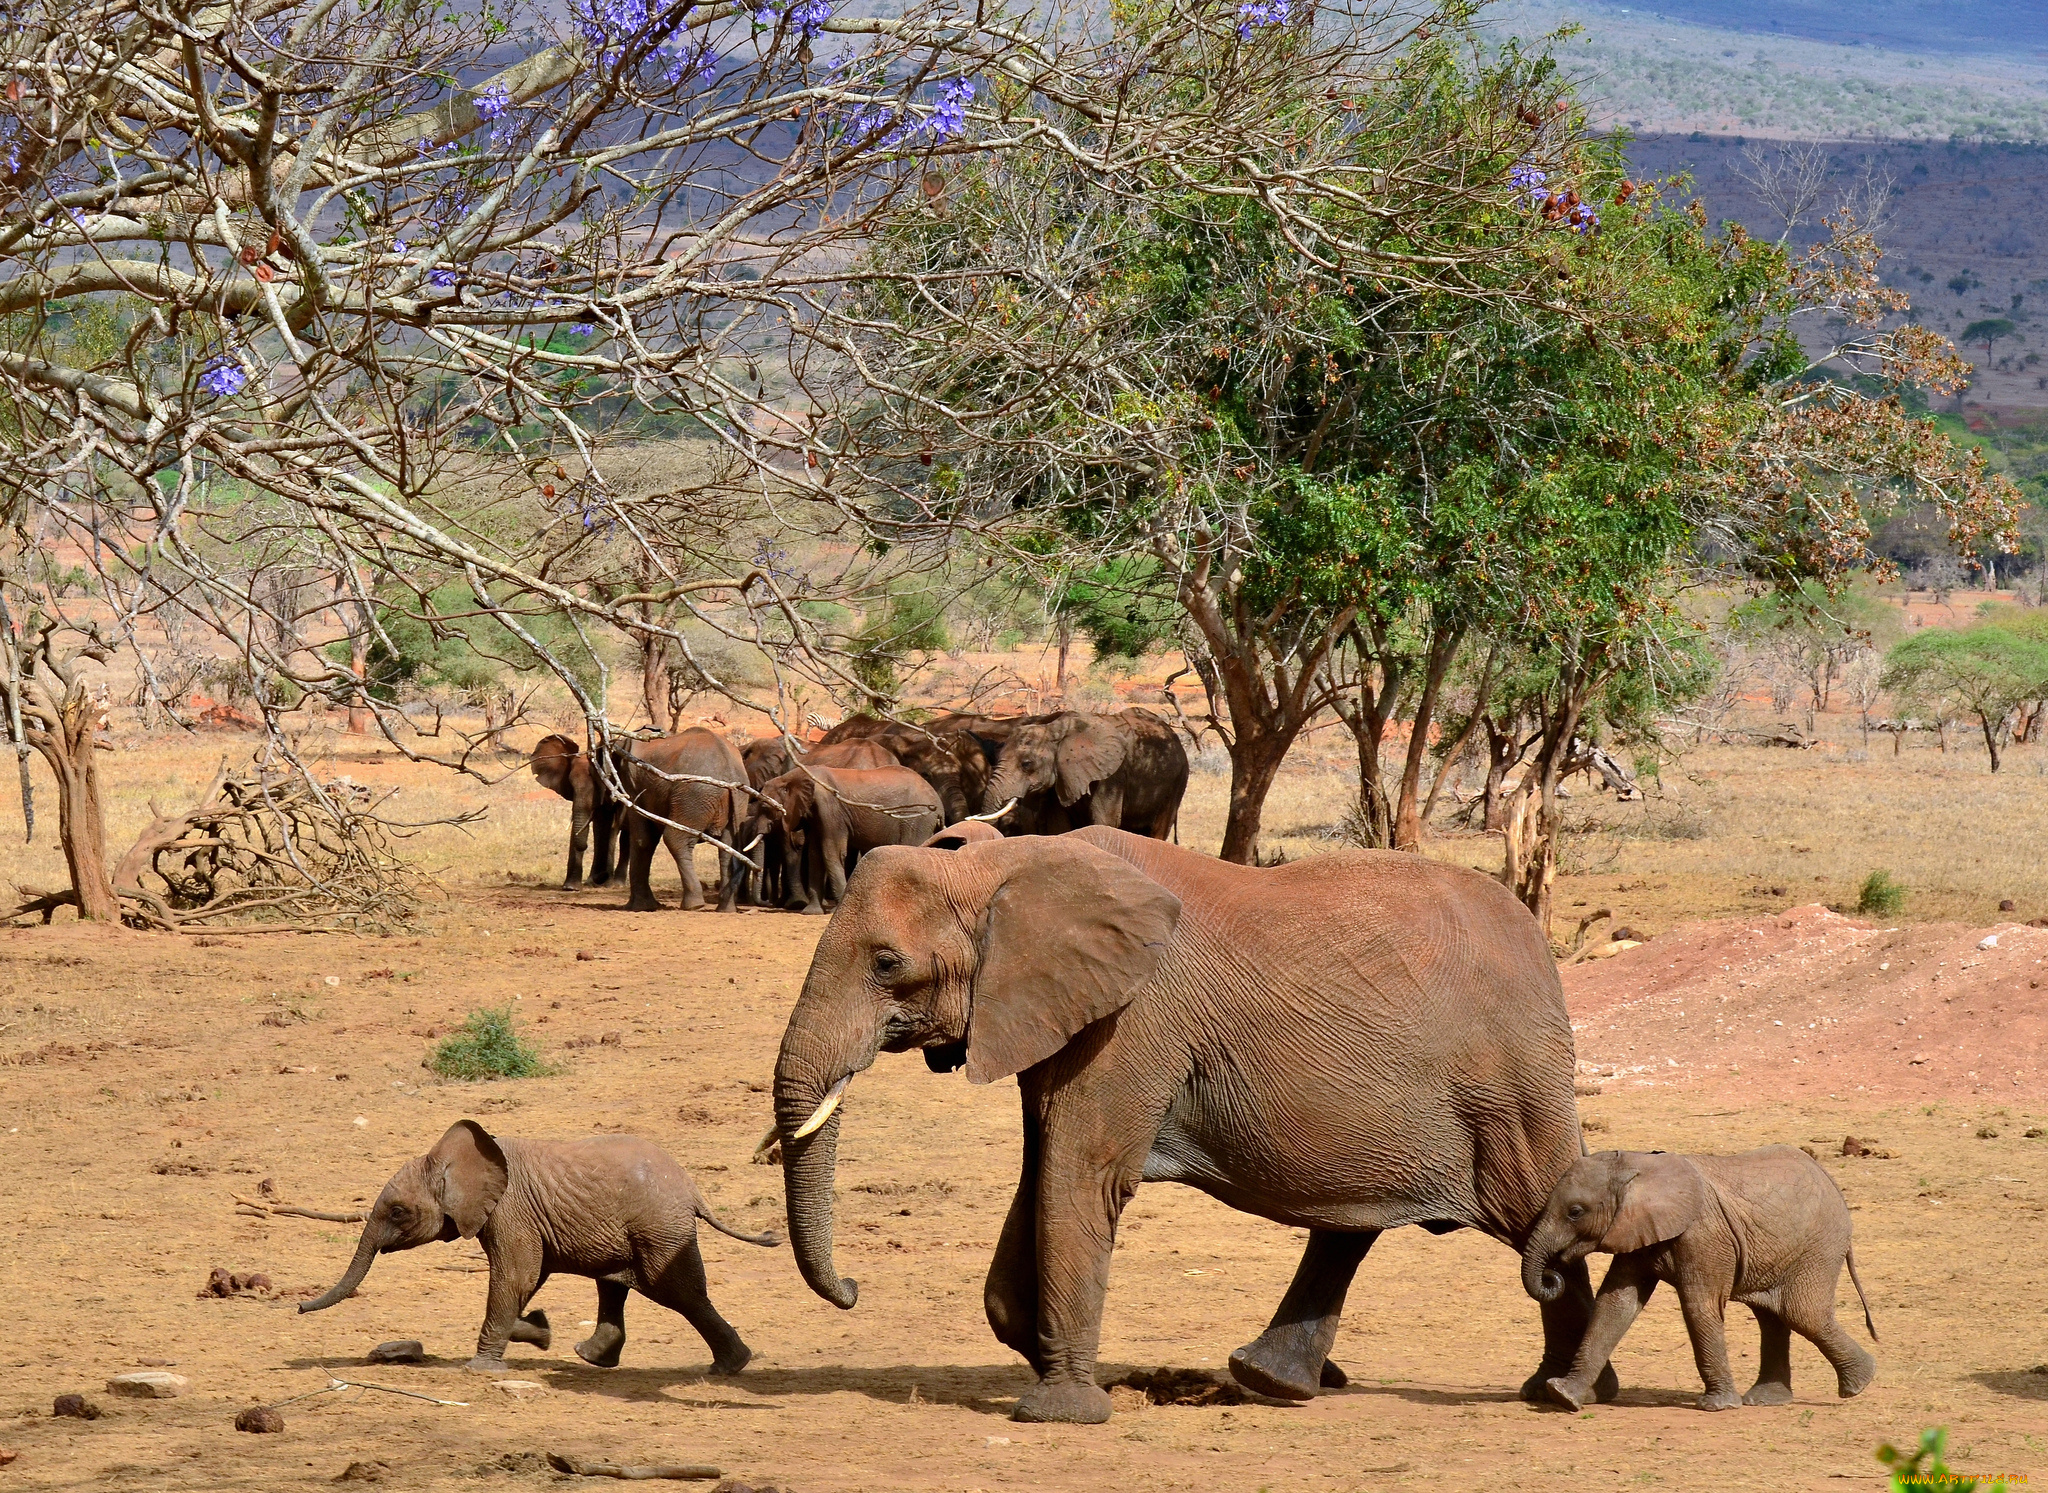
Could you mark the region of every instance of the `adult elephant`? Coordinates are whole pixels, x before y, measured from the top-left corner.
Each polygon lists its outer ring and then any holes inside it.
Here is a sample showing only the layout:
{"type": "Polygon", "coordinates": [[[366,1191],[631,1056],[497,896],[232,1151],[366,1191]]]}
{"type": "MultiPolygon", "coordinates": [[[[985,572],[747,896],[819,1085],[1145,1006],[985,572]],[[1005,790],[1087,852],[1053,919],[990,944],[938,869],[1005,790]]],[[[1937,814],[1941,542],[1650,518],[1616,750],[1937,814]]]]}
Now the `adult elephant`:
{"type": "MultiPolygon", "coordinates": [[[[802,836],[788,832],[782,808],[759,795],[768,783],[802,765],[831,767],[878,768],[899,766],[896,757],[877,740],[852,740],[816,745],[801,754],[792,749],[790,739],[781,735],[753,739],[741,751],[750,787],[755,790],[747,821],[741,832],[748,842],[757,842],[758,883],[752,887],[755,902],[763,906],[803,905],[802,836]]],[[[753,879],[757,873],[743,872],[753,879]]]]}
{"type": "MultiPolygon", "coordinates": [[[[1015,799],[1029,818],[1045,818],[1053,804],[1070,814],[1075,825],[1097,824],[1163,840],[1172,837],[1190,771],[1186,751],[1170,724],[1147,710],[1133,708],[1113,715],[1065,711],[1020,723],[1004,747],[984,792],[984,807],[991,811],[1015,799]]],[[[1011,833],[1033,833],[1022,821],[1004,826],[1011,833]]]]}
{"type": "Polygon", "coordinates": [[[572,803],[572,821],[564,889],[578,889],[584,884],[583,861],[594,828],[596,837],[589,879],[590,885],[603,886],[624,869],[626,825],[616,800],[589,758],[568,735],[552,734],[540,740],[529,760],[534,777],[545,787],[572,803]],[[619,843],[615,860],[613,842],[619,843]]]}
{"type": "MultiPolygon", "coordinates": [[[[1025,1356],[1040,1377],[1015,1410],[1019,1420],[1101,1422],[1111,1405],[1093,1375],[1117,1219],[1140,1181],[1184,1181],[1237,1208],[1312,1232],[1294,1279],[1265,1333],[1230,1357],[1236,1379],[1258,1392],[1300,1400],[1344,1379],[1328,1360],[1351,1276],[1380,1232],[1412,1223],[1438,1233],[1473,1227],[1519,1251],[1543,1211],[1551,1186],[1580,1155],[1572,1033],[1551,953],[1536,923],[1500,884],[1475,872],[1389,851],[1333,854],[1270,870],[1241,867],[1120,831],[1091,826],[1063,837],[876,852],[863,863],[820,943],[780,1048],[774,1089],[794,1255],[812,1289],[846,1309],[858,1293],[834,1266],[832,1198],[842,1095],[879,1052],[921,1049],[934,1071],[964,1066],[975,1084],[1017,1074],[1023,1107],[1023,1172],[986,1280],[985,1311],[997,1338],[1025,1356]]],[[[1542,1311],[1545,1353],[1523,1396],[1570,1367],[1593,1301],[1582,1260],[1542,1311]]]]}
{"type": "Polygon", "coordinates": [[[821,739],[821,745],[862,741],[883,745],[904,766],[921,775],[939,794],[948,826],[976,814],[983,800],[989,774],[989,759],[975,737],[962,731],[944,731],[929,727],[855,716],[837,725],[821,739]]]}
{"type": "MultiPolygon", "coordinates": [[[[936,791],[919,775],[902,766],[861,769],[815,765],[809,760],[760,789],[761,810],[779,819],[786,837],[802,851],[801,910],[810,915],[824,912],[823,899],[844,900],[849,862],[881,846],[918,846],[943,826],[943,812],[936,791]]],[[[792,887],[784,905],[798,906],[792,887]]]]}
{"type": "MultiPolygon", "coordinates": [[[[693,859],[697,839],[707,836],[728,842],[746,819],[747,775],[740,753],[724,738],[705,728],[692,728],[676,735],[627,743],[617,748],[614,762],[629,799],[624,809],[630,821],[629,888],[628,911],[655,911],[662,906],[651,891],[650,870],[656,844],[665,844],[674,860],[683,883],[682,908],[691,911],[705,906],[704,890],[693,859]]],[[[743,869],[728,862],[721,866],[722,888],[719,911],[734,912],[743,869]]]]}

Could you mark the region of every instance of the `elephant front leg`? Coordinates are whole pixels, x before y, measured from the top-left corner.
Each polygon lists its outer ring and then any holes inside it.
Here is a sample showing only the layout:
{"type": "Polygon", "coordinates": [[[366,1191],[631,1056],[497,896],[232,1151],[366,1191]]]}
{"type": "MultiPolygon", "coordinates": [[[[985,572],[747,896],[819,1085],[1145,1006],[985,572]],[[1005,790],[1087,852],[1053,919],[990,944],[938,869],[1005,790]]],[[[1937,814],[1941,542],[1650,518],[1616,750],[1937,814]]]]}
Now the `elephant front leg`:
{"type": "Polygon", "coordinates": [[[1039,1383],[1020,1400],[1013,1417],[1021,1421],[1093,1424],[1108,1420],[1111,1412],[1110,1397],[1093,1379],[1118,1214],[1139,1181],[1135,1165],[1125,1175],[1072,1163],[1062,1166],[1055,1147],[1048,1147],[1048,1162],[1040,1169],[1036,1194],[1039,1383]]]}
{"type": "Polygon", "coordinates": [[[1249,1390],[1276,1398],[1303,1401],[1313,1398],[1319,1389],[1343,1384],[1342,1372],[1328,1361],[1340,1324],[1344,1301],[1355,1272],[1381,1231],[1341,1232],[1314,1230],[1289,1287],[1264,1334],[1232,1354],[1229,1362],[1232,1375],[1249,1390]]]}
{"type": "Polygon", "coordinates": [[[583,869],[585,852],[591,834],[592,816],[586,809],[578,808],[573,811],[564,889],[579,889],[583,883],[584,877],[583,869]]]}
{"type": "Polygon", "coordinates": [[[1713,1296],[1697,1282],[1688,1282],[1678,1287],[1686,1326],[1705,1391],[1698,1404],[1702,1410],[1724,1410],[1738,1406],[1743,1402],[1727,1358],[1724,1317],[1725,1303],[1713,1296]]]}
{"type": "Polygon", "coordinates": [[[614,849],[620,830],[616,806],[606,803],[593,810],[592,822],[595,839],[588,883],[593,886],[607,885],[614,877],[614,849]]]}
{"type": "Polygon", "coordinates": [[[1601,1393],[1602,1381],[1613,1381],[1610,1356],[1656,1288],[1657,1278],[1644,1260],[1626,1255],[1616,1257],[1604,1279],[1567,1373],[1544,1380],[1544,1392],[1553,1403],[1577,1411],[1590,1399],[1612,1399],[1613,1389],[1601,1393]]]}
{"type": "Polygon", "coordinates": [[[487,1248],[490,1271],[485,1319],[479,1333],[476,1354],[465,1367],[474,1372],[505,1373],[504,1353],[522,1311],[538,1287],[541,1277],[539,1251],[515,1246],[508,1248],[487,1248]]]}
{"type": "Polygon", "coordinates": [[[984,1301],[987,1318],[997,1340],[1022,1355],[1042,1377],[1046,1368],[1038,1338],[1037,1219],[1030,1143],[1027,1137],[1025,1179],[1019,1185],[1001,1233],[985,1283],[984,1301]]]}
{"type": "MultiPolygon", "coordinates": [[[[1527,1403],[1542,1403],[1551,1398],[1550,1379],[1569,1376],[1594,1311],[1594,1298],[1587,1266],[1584,1259],[1557,1267],[1566,1284],[1557,1299],[1540,1304],[1545,1343],[1544,1354],[1536,1371],[1524,1382],[1519,1391],[1520,1398],[1527,1403]]],[[[1603,1403],[1613,1400],[1619,1392],[1618,1378],[1610,1364],[1600,1369],[1591,1387],[1594,1398],[1603,1403]]]]}

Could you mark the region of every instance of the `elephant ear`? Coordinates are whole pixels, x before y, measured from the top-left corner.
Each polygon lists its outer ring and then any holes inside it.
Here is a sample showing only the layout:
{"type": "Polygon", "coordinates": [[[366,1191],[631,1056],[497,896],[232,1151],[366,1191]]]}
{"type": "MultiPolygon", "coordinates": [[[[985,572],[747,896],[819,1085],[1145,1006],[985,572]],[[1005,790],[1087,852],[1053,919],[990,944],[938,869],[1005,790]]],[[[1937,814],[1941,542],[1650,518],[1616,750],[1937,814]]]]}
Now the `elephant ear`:
{"type": "Polygon", "coordinates": [[[1005,869],[984,918],[967,1038],[967,1077],[982,1085],[1034,1066],[1059,1051],[1075,1033],[1123,1008],[1163,958],[1181,911],[1180,899],[1124,860],[1076,839],[1037,838],[966,847],[955,854],[990,859],[1005,869]]]}
{"type": "Polygon", "coordinates": [[[580,755],[580,750],[576,742],[565,736],[555,734],[544,738],[536,747],[530,760],[530,768],[537,780],[551,791],[562,793],[569,784],[580,755]]]}
{"type": "Polygon", "coordinates": [[[1080,715],[1069,725],[1056,747],[1056,793],[1062,807],[1070,807],[1093,791],[1095,785],[1114,774],[1123,763],[1127,745],[1123,732],[1106,720],[1080,715]]]}
{"type": "Polygon", "coordinates": [[[1685,1157],[1660,1153],[1623,1153],[1617,1156],[1615,1185],[1617,1204],[1614,1217],[1601,1241],[1600,1249],[1617,1254],[1632,1252],[1678,1237],[1695,1222],[1706,1203],[1705,1183],[1697,1167],[1685,1157]]]}
{"type": "Polygon", "coordinates": [[[428,1186],[463,1239],[476,1237],[501,1199],[509,1178],[508,1162],[497,1141],[474,1120],[456,1121],[425,1157],[428,1186]]]}

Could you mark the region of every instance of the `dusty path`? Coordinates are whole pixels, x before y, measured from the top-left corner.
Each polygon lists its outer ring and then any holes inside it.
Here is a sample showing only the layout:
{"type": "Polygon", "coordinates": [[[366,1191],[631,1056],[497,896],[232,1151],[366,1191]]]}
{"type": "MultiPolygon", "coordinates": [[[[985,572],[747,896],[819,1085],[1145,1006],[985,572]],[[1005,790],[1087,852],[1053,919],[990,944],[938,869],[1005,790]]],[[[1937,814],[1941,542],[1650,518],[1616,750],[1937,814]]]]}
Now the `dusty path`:
{"type": "MultiPolygon", "coordinates": [[[[706,1236],[714,1298],[758,1354],[739,1381],[706,1379],[706,1350],[684,1323],[635,1298],[622,1370],[589,1370],[566,1349],[594,1302],[587,1282],[557,1278],[538,1298],[562,1332],[551,1353],[513,1348],[515,1368],[545,1392],[517,1401],[462,1371],[482,1310],[473,1246],[435,1246],[380,1261],[358,1298],[314,1317],[290,1310],[297,1293],[332,1282],[354,1241],[349,1226],[236,1217],[229,1198],[269,1177],[283,1197],[348,1206],[464,1114],[508,1134],[646,1133],[672,1149],[737,1226],[780,1224],[780,1175],[746,1159],[770,1116],[766,1083],[782,1025],[821,923],[783,915],[623,915],[585,898],[523,888],[468,896],[422,939],[266,938],[210,947],[68,927],[0,935],[0,1171],[12,1229],[0,1270],[12,1325],[0,1352],[0,1443],[21,1453],[0,1475],[10,1488],[264,1489],[325,1486],[356,1462],[396,1489],[564,1486],[540,1454],[710,1462],[752,1485],[813,1490],[1562,1488],[1879,1486],[1871,1448],[1938,1422],[1953,1427],[1959,1468],[2047,1474],[2048,1333],[2048,1142],[2034,1057],[2008,1074],[1977,1054],[2000,1032],[2038,1055],[2038,994],[2022,1009],[2004,963],[1973,964],[1968,991],[2008,991],[2004,1011],[1966,1002],[1953,930],[1848,937],[1735,955],[1747,930],[1698,933],[1718,977],[1759,980],[1756,1010],[1716,989],[1715,1014],[1762,1018],[1769,1031],[1719,1039],[1691,1013],[1705,985],[1644,978],[1684,945],[1679,935],[1571,975],[1588,1061],[1632,1069],[1582,1104],[1594,1145],[1723,1149],[1785,1139],[1827,1150],[1852,1130],[1896,1157],[1828,1161],[1849,1195],[1882,1340],[1879,1383],[1857,1402],[1836,1402],[1817,1353],[1795,1348],[1796,1405],[1707,1417],[1689,1407],[1698,1388],[1675,1306],[1660,1298],[1623,1346],[1624,1401],[1578,1417],[1529,1410],[1512,1393],[1537,1356],[1538,1329],[1507,1250],[1471,1235],[1391,1234],[1363,1266],[1336,1352],[1355,1385],[1307,1406],[1148,1407],[1092,1429],[1018,1426],[1005,1417],[1028,1374],[982,1322],[980,1284],[1016,1172],[1015,1089],[932,1076],[915,1057],[884,1058],[849,1097],[840,1183],[841,1264],[863,1284],[859,1308],[842,1314],[806,1291],[787,1255],[706,1236]],[[509,1001],[562,1074],[513,1084],[442,1085],[419,1068],[433,1031],[479,1005],[509,1001]],[[319,1389],[329,1371],[471,1403],[458,1409],[374,1394],[332,1395],[286,1408],[283,1436],[236,1434],[235,1411],[319,1389]],[[105,1379],[165,1359],[192,1391],[160,1403],[111,1399],[105,1379]],[[196,1299],[213,1266],[270,1274],[281,1299],[196,1299]],[[1836,1011],[1853,996],[1911,1008],[1900,1060],[1881,1059],[1882,1018],[1836,1011]],[[365,1349],[397,1336],[424,1339],[428,1365],[364,1369],[365,1349]],[[50,1419],[52,1396],[81,1390],[110,1412],[96,1422],[50,1419]],[[1843,1028],[1809,1052],[1775,1034],[1830,1014],[1843,1028]]],[[[1299,1254],[1300,1236],[1175,1187],[1143,1188],[1126,1215],[1104,1333],[1104,1366],[1214,1369],[1266,1323],[1299,1254]]],[[[1755,1334],[1739,1309],[1730,1325],[1740,1373],[1755,1362],[1755,1334]]],[[[2022,929],[2005,957],[2031,965],[2048,933],[2022,929]]]]}

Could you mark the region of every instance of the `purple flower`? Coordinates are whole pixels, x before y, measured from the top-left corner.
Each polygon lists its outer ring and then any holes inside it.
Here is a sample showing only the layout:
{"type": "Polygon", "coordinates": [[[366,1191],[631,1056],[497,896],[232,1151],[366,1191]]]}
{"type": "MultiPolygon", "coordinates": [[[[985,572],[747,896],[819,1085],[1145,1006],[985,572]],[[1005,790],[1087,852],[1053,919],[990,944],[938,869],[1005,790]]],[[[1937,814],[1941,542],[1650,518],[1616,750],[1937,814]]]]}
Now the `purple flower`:
{"type": "Polygon", "coordinates": [[[394,240],[393,249],[393,254],[402,255],[407,252],[407,242],[402,239],[394,240]]]}
{"type": "Polygon", "coordinates": [[[966,125],[965,110],[975,93],[975,85],[972,79],[962,78],[946,86],[934,110],[931,123],[936,134],[943,138],[956,138],[964,134],[966,125]]]}
{"type": "Polygon", "coordinates": [[[1516,165],[1510,172],[1509,183],[1511,189],[1518,193],[1534,193],[1547,182],[1547,173],[1525,163],[1516,165]]]}
{"type": "Polygon", "coordinates": [[[211,363],[202,373],[198,382],[202,389],[217,397],[230,397],[241,392],[248,382],[248,376],[239,364],[228,358],[220,358],[211,363]]]}
{"type": "Polygon", "coordinates": [[[755,9],[752,16],[753,23],[758,26],[768,26],[773,25],[777,14],[772,5],[762,4],[755,9]]]}
{"type": "Polygon", "coordinates": [[[588,337],[592,336],[595,330],[594,325],[586,322],[574,324],[571,328],[572,333],[577,336],[588,337]]]}
{"type": "Polygon", "coordinates": [[[788,13],[789,22],[797,28],[804,39],[816,38],[822,31],[826,22],[832,18],[832,7],[828,0],[796,0],[788,13]]]}
{"type": "Polygon", "coordinates": [[[453,288],[458,282],[458,272],[452,268],[438,267],[429,271],[427,278],[429,284],[438,288],[453,288]]]}
{"type": "Polygon", "coordinates": [[[474,103],[480,120],[491,121],[500,118],[509,107],[509,90],[504,84],[493,84],[475,96],[474,103]]]}
{"type": "Polygon", "coordinates": [[[1254,29],[1272,25],[1286,25],[1290,18],[1289,0],[1247,0],[1239,7],[1237,33],[1241,40],[1249,40],[1254,29]]]}

